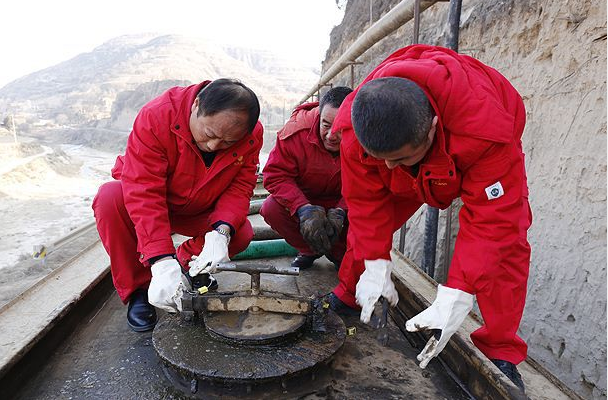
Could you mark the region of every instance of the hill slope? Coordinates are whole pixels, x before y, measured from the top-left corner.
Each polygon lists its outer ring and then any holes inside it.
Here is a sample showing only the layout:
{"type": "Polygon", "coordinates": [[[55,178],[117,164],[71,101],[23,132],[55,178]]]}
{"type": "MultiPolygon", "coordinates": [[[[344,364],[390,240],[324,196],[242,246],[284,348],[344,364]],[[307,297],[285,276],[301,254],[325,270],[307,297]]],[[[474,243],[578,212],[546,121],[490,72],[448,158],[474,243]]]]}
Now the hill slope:
{"type": "Polygon", "coordinates": [[[311,69],[295,65],[269,52],[241,48],[217,46],[202,39],[179,36],[129,35],[110,40],[88,53],[84,53],[64,62],[18,79],[0,89],[0,117],[12,112],[22,130],[61,126],[93,126],[128,131],[137,110],[146,102],[169,87],[224,77],[238,78],[253,89],[259,97],[262,108],[262,122],[266,124],[281,124],[284,112],[289,115],[289,108],[318,80],[318,74],[311,69]]]}

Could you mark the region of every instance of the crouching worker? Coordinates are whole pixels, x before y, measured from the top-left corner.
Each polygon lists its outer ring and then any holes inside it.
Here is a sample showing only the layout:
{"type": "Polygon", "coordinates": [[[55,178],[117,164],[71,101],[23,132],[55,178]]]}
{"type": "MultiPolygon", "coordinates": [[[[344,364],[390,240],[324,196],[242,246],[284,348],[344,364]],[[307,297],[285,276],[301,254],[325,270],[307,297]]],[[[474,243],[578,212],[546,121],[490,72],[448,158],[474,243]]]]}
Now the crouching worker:
{"type": "Polygon", "coordinates": [[[495,70],[470,57],[439,47],[415,45],[397,51],[378,66],[343,104],[336,117],[335,128],[343,130],[342,151],[343,192],[349,208],[349,245],[339,275],[340,284],[334,290],[335,296],[352,309],[361,306],[361,321],[369,321],[374,305],[381,295],[395,305],[399,298],[391,278],[392,263],[390,255],[393,233],[423,204],[444,209],[458,196],[463,203],[459,216],[460,226],[446,284],[440,286],[431,307],[406,322],[406,330],[434,329],[439,331],[418,356],[422,369],[443,349],[469,313],[476,297],[484,322],[483,326],[471,334],[472,342],[519,387],[525,386],[515,366],[526,358],[527,346],[517,332],[524,308],[530,256],[527,232],[531,222],[525,166],[521,138],[524,129],[526,112],[521,97],[509,81],[495,70]]]}
{"type": "MultiPolygon", "coordinates": [[[[112,171],[113,181],[103,184],[93,202],[93,208],[101,240],[110,257],[114,285],[123,303],[128,303],[127,322],[134,331],[146,331],[153,328],[157,319],[154,306],[174,313],[181,304],[179,300],[182,291],[191,285],[183,270],[194,276],[200,273],[211,274],[219,262],[228,261],[229,257],[245,249],[253,238],[253,230],[246,218],[255,183],[259,152],[262,145],[263,128],[259,122],[259,102],[254,92],[237,80],[221,79],[187,87],[174,87],[144,106],[136,117],[124,156],[119,156],[112,171]],[[176,249],[171,238],[172,232],[191,237],[176,249]]],[[[210,290],[217,286],[217,282],[210,277],[210,290]]]]}
{"type": "Polygon", "coordinates": [[[301,105],[295,109],[290,119],[278,133],[275,147],[271,151],[263,172],[264,186],[271,194],[263,204],[260,213],[268,224],[299,252],[291,265],[303,269],[311,267],[315,259],[325,255],[338,269],[345,253],[347,224],[346,215],[346,205],[341,194],[340,151],[341,133],[332,131],[332,125],[339,107],[344,99],[352,90],[346,87],[336,87],[329,90],[321,99],[320,103],[314,102],[301,105]]]}

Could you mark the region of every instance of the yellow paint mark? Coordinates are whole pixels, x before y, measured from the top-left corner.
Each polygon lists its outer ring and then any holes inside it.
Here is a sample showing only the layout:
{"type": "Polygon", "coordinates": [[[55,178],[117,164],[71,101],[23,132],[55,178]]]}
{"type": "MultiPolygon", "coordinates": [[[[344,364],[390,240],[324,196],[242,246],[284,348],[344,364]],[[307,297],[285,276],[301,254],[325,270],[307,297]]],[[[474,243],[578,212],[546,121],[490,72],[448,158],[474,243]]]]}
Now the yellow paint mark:
{"type": "Polygon", "coordinates": [[[45,246],[42,246],[39,251],[33,253],[33,258],[36,259],[41,259],[45,258],[47,254],[47,250],[45,246]]]}

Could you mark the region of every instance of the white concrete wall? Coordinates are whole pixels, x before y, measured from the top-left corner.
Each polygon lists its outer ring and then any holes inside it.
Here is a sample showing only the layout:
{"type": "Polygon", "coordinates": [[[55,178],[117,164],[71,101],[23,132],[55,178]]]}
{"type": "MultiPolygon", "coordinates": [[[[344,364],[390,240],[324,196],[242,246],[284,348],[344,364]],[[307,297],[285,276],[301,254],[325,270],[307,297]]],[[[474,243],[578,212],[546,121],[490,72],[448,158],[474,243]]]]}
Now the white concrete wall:
{"type": "MultiPolygon", "coordinates": [[[[464,0],[461,21],[460,52],[471,55],[496,68],[512,82],[524,99],[527,111],[527,124],[523,139],[534,221],[529,233],[532,253],[527,304],[520,330],[522,337],[529,343],[529,354],[585,398],[606,399],[606,5],[605,1],[575,0],[557,2],[512,0],[497,1],[464,0]]],[[[365,64],[358,66],[355,82],[359,82],[376,65],[395,49],[411,43],[412,24],[408,23],[358,59],[365,64]]],[[[420,42],[445,46],[448,3],[438,3],[422,15],[420,42]]],[[[423,209],[409,221],[405,254],[421,265],[424,215],[423,209]]],[[[328,67],[359,33],[339,26],[332,35],[332,43],[323,67],[328,67]]],[[[354,18],[369,19],[362,2],[350,1],[344,20],[352,25],[354,18]]],[[[442,211],[437,258],[438,265],[443,261],[442,245],[444,233],[442,211]]],[[[334,80],[334,85],[351,83],[348,69],[334,80]]],[[[386,9],[398,1],[384,2],[386,9]]]]}

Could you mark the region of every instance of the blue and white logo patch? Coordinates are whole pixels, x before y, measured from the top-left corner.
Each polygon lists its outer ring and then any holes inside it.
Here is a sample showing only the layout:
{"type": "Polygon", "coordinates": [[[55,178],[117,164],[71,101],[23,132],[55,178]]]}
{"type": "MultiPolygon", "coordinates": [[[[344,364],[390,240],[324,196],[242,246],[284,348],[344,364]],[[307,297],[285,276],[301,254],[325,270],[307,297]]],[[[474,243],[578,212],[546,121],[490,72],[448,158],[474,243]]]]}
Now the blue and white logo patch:
{"type": "Polygon", "coordinates": [[[504,195],[504,191],[502,186],[500,182],[498,181],[490,186],[485,188],[485,190],[488,200],[493,200],[498,198],[504,195]]]}

